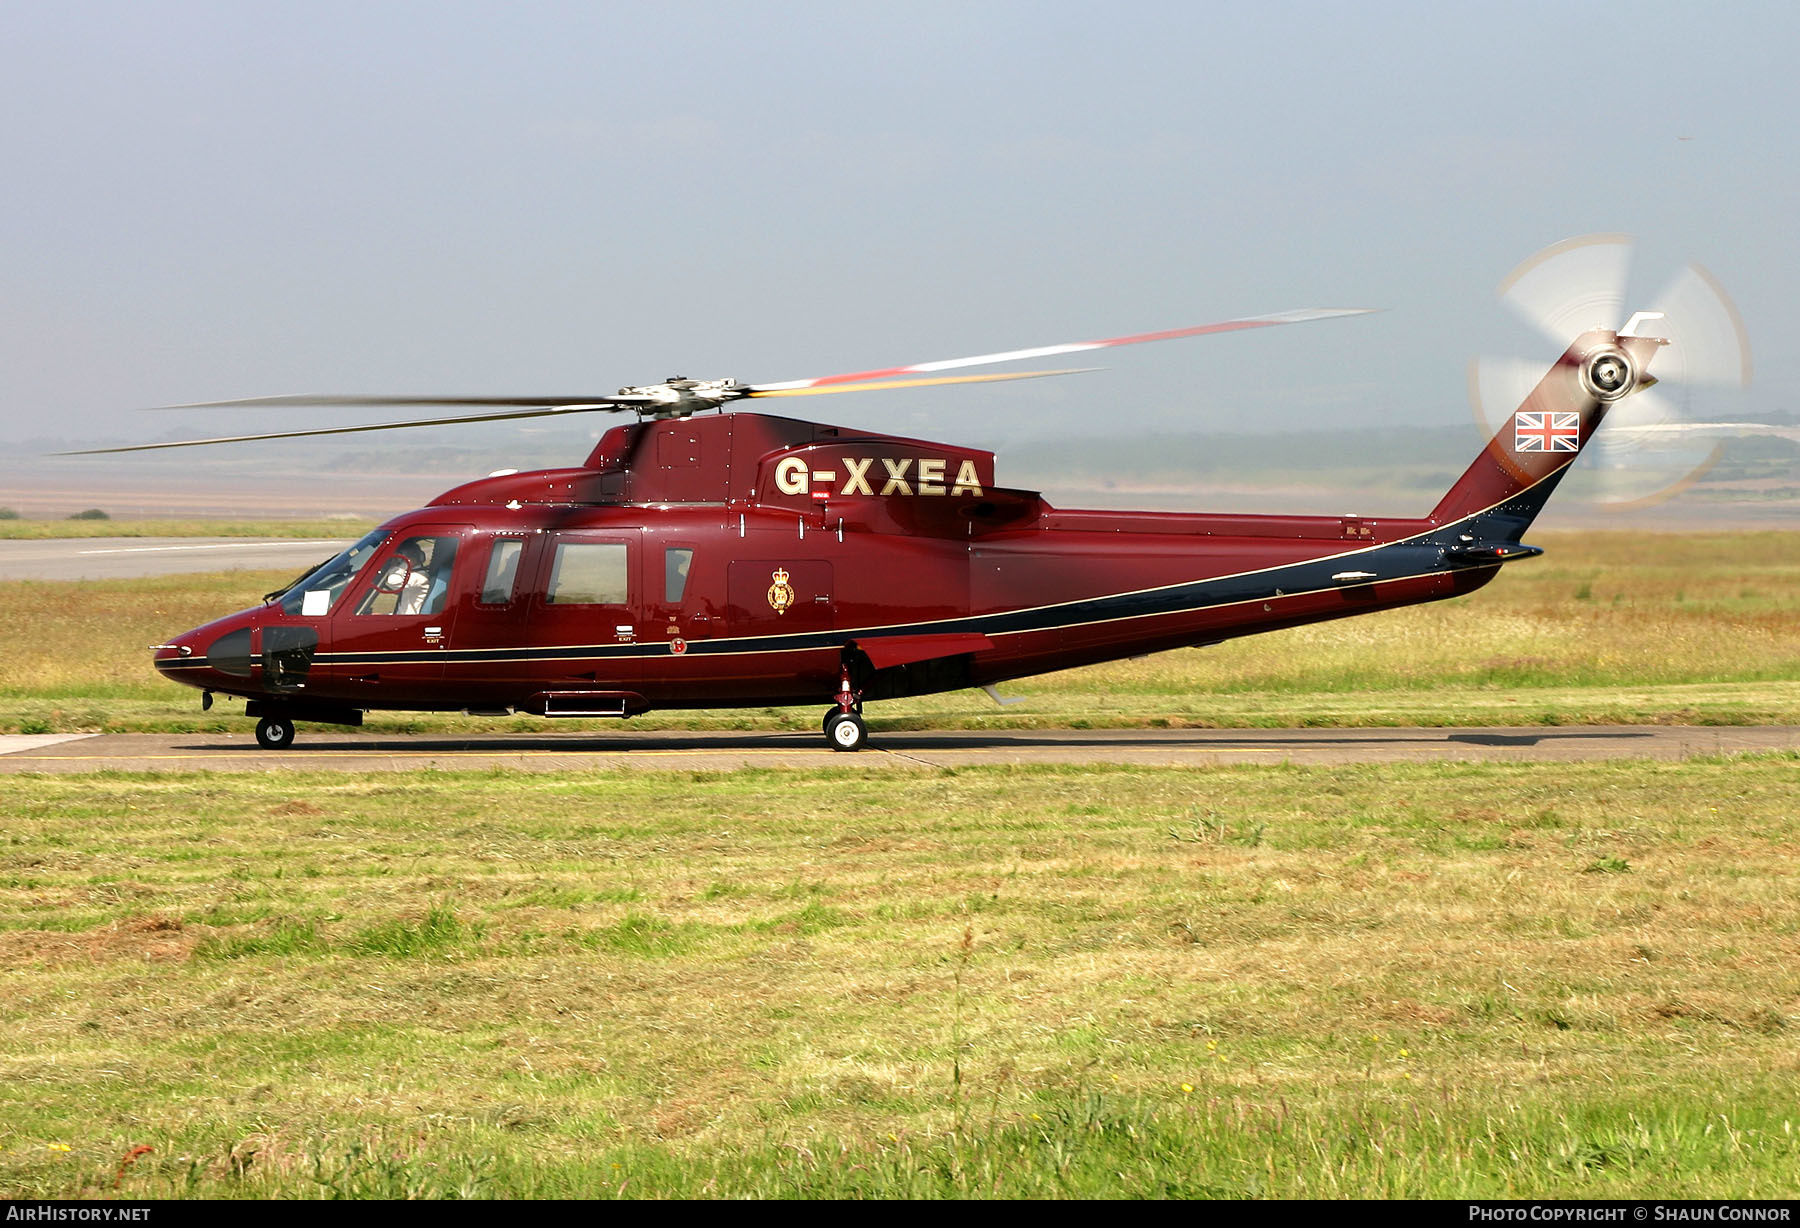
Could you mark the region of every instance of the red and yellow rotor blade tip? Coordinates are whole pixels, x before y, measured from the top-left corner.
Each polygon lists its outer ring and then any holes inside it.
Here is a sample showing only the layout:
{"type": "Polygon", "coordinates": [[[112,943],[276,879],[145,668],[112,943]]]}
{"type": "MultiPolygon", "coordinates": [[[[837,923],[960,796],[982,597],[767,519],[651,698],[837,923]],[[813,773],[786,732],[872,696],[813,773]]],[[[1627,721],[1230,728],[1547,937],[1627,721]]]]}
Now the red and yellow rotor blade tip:
{"type": "Polygon", "coordinates": [[[792,397],[956,384],[994,382],[1076,374],[1098,370],[1101,368],[1071,368],[1065,369],[1022,372],[873,381],[785,389],[755,390],[748,392],[749,397],[792,397]]]}

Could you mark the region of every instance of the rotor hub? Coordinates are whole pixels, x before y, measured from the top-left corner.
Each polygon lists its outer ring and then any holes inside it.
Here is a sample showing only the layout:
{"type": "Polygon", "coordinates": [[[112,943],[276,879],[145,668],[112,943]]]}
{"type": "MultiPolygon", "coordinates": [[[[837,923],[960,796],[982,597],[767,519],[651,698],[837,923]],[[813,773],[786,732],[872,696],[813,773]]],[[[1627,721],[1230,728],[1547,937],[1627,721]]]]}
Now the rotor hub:
{"type": "Polygon", "coordinates": [[[647,400],[650,404],[634,406],[642,417],[657,418],[685,418],[698,411],[718,408],[727,402],[746,396],[747,386],[734,379],[696,380],[674,375],[660,384],[620,388],[619,396],[647,400]]]}
{"type": "Polygon", "coordinates": [[[1638,381],[1635,364],[1629,355],[1616,347],[1608,346],[1590,353],[1582,362],[1581,378],[1584,389],[1597,400],[1604,402],[1615,402],[1633,391],[1638,381]]]}

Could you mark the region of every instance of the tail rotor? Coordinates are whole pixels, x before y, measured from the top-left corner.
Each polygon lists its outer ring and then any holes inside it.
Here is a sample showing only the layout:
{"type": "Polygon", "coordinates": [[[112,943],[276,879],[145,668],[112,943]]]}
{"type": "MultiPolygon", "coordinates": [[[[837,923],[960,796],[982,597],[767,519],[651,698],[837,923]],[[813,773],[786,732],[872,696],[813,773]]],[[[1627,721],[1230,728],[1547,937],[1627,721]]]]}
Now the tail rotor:
{"type": "MultiPolygon", "coordinates": [[[[1715,416],[1729,390],[1746,388],[1751,374],[1749,347],[1740,316],[1716,279],[1696,264],[1681,268],[1645,309],[1626,318],[1626,295],[1632,272],[1633,243],[1627,236],[1601,233],[1555,244],[1522,263],[1498,288],[1501,303],[1558,349],[1586,328],[1618,329],[1621,335],[1654,335],[1668,340],[1656,359],[1658,389],[1642,386],[1618,402],[1584,454],[1579,469],[1589,472],[1591,497],[1602,506],[1618,509],[1659,503],[1693,484],[1721,457],[1726,424],[1697,421],[1703,413],[1715,416]]],[[[1532,387],[1542,370],[1541,362],[1484,356],[1471,364],[1470,395],[1478,425],[1489,434],[1532,387]]],[[[1602,381],[1590,391],[1605,400],[1604,373],[1596,372],[1602,381]]]]}

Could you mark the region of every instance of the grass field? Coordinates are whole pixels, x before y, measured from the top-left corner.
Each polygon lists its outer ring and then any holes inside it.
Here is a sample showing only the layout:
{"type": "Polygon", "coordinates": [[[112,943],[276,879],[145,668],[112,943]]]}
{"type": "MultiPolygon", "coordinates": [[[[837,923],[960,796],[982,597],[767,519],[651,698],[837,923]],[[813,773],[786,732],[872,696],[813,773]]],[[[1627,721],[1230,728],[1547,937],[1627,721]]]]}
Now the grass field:
{"type": "MultiPolygon", "coordinates": [[[[1800,533],[1533,535],[1550,552],[1545,559],[1515,565],[1472,597],[1022,681],[1002,688],[1026,702],[1001,710],[975,692],[872,705],[872,728],[1049,726],[1062,727],[1614,723],[1661,722],[1737,724],[1800,721],[1800,533]]],[[[0,732],[241,729],[241,708],[231,703],[201,714],[197,694],[154,675],[146,645],[249,604],[290,574],[230,573],[115,582],[0,582],[0,732]]],[[[633,727],[814,728],[818,705],[804,709],[650,714],[633,727]]],[[[537,729],[544,723],[398,715],[372,717],[375,730],[537,729]]]]}
{"type": "MultiPolygon", "coordinates": [[[[1779,755],[1670,764],[1470,765],[826,772],[0,777],[0,1196],[808,1196],[1791,1197],[1799,1166],[1800,756],[1779,755]]],[[[873,727],[1800,721],[1800,534],[1535,536],[1551,550],[1469,599],[1020,682],[1017,708],[959,694],[871,707],[873,727]]],[[[107,583],[0,583],[0,728],[13,731],[240,728],[150,672],[145,645],[245,604],[287,576],[238,574],[107,583]]],[[[810,709],[655,715],[640,724],[813,728],[810,709]]],[[[541,728],[541,723],[395,716],[376,728],[541,728]]]]}
{"type": "Polygon", "coordinates": [[[1792,1197],[1799,1161],[1800,1018],[1800,756],[1661,764],[960,770],[906,777],[854,771],[564,775],[0,777],[0,1063],[0,1196],[1144,1195],[1435,1197],[1792,1197]]]}

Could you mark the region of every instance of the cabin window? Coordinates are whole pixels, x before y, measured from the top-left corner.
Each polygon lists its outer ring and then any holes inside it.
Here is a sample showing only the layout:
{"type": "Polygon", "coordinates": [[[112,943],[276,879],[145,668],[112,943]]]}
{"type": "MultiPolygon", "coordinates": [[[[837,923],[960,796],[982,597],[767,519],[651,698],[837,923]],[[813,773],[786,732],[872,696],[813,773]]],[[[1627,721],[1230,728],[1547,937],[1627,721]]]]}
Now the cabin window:
{"type": "Polygon", "coordinates": [[[669,604],[677,604],[682,601],[694,551],[688,548],[672,548],[665,551],[665,602],[669,604]]]}
{"type": "Polygon", "coordinates": [[[574,542],[565,541],[557,545],[546,600],[550,604],[583,604],[624,605],[627,601],[627,547],[624,543],[574,542]]]}
{"type": "Polygon", "coordinates": [[[517,539],[497,538],[492,544],[480,598],[480,604],[497,605],[510,603],[513,598],[523,542],[517,539]]]}

